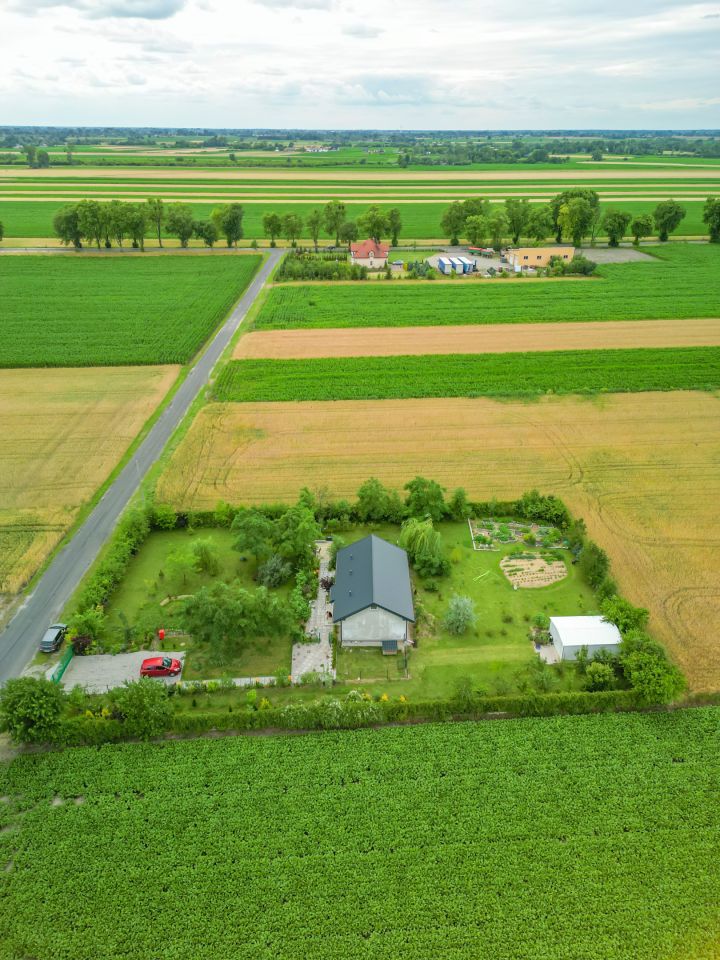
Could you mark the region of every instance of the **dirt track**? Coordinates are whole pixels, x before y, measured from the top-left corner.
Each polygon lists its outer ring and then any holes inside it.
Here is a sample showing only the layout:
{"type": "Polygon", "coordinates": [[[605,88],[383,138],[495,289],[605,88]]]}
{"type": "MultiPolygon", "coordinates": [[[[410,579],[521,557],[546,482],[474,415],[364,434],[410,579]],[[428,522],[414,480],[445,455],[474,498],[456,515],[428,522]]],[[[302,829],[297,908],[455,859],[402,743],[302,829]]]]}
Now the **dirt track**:
{"type": "Polygon", "coordinates": [[[720,346],[720,318],[688,320],[665,320],[531,324],[476,325],[425,327],[334,329],[330,337],[325,329],[254,331],[242,337],[235,349],[234,356],[238,358],[294,358],[444,354],[502,353],[583,349],[664,347],[720,346]]]}

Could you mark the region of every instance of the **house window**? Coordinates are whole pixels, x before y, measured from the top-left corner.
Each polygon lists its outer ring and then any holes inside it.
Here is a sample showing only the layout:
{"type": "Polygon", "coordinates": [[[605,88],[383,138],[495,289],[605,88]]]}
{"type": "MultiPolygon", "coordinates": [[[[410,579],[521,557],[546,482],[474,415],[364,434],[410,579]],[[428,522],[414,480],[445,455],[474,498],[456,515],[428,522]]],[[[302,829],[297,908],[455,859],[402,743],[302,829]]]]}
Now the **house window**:
{"type": "Polygon", "coordinates": [[[526,260],[530,259],[529,258],[528,255],[524,255],[523,259],[526,260]]]}
{"type": "Polygon", "coordinates": [[[563,258],[567,260],[568,259],[568,255],[563,255],[563,258]]]}

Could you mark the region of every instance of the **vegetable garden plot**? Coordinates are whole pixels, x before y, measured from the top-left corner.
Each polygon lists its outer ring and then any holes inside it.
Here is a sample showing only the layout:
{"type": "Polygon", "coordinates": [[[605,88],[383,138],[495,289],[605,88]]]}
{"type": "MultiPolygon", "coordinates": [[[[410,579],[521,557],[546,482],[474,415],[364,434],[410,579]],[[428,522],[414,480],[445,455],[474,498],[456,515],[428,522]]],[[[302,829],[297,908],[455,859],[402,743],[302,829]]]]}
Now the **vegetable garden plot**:
{"type": "Polygon", "coordinates": [[[720,931],[716,905],[720,896],[719,710],[705,709],[657,715],[612,715],[402,728],[289,737],[223,739],[85,749],[20,757],[0,779],[1,792],[9,797],[0,847],[9,868],[0,875],[4,909],[0,921],[0,957],[208,960],[391,957],[523,960],[705,960],[720,931]],[[149,823],[166,824],[167,836],[157,841],[149,823]]]}

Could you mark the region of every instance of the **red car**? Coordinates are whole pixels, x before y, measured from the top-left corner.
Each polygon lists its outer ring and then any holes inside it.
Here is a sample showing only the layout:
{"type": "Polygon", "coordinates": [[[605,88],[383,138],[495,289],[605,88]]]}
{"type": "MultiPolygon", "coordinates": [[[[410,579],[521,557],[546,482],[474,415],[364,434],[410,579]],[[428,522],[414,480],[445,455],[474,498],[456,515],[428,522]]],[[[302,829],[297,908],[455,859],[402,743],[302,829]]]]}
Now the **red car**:
{"type": "Polygon", "coordinates": [[[174,677],[180,675],[182,668],[182,664],[180,660],[166,656],[159,656],[157,657],[145,659],[142,663],[140,671],[140,677],[174,677]]]}

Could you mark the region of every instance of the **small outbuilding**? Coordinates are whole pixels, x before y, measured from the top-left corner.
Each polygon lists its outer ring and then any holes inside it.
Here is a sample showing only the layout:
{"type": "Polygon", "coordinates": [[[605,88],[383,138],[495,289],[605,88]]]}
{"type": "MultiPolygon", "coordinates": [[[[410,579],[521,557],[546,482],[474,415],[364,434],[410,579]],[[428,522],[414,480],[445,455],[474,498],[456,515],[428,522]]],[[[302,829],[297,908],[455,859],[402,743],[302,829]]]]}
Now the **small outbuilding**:
{"type": "Polygon", "coordinates": [[[350,247],[351,263],[366,267],[370,269],[380,269],[384,268],[387,262],[389,251],[389,246],[378,242],[372,239],[368,239],[358,243],[352,243],[350,247]]]}
{"type": "Polygon", "coordinates": [[[373,534],[339,550],[336,559],[336,579],[331,591],[333,607],[333,622],[339,624],[341,646],[346,647],[379,647],[388,655],[402,650],[409,637],[409,626],[415,619],[407,552],[373,534]]]}
{"type": "Polygon", "coordinates": [[[586,646],[590,659],[603,649],[616,654],[622,639],[618,628],[601,616],[565,616],[563,617],[551,617],[549,630],[553,645],[560,660],[575,660],[581,648],[586,646]]]}

